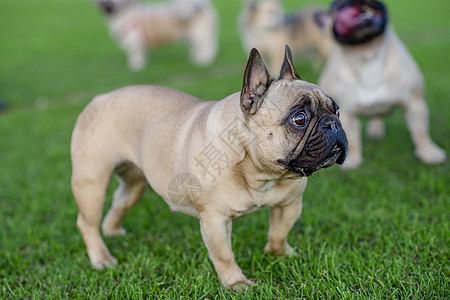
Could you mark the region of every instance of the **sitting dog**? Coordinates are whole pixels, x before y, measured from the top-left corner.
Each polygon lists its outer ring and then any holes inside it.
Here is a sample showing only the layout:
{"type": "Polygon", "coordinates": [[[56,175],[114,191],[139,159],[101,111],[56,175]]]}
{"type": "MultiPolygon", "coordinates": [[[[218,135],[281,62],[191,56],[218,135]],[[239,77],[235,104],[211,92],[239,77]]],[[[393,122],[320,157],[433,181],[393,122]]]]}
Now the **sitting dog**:
{"type": "Polygon", "coordinates": [[[238,25],[241,41],[246,51],[254,47],[260,50],[263,57],[269,61],[269,70],[275,75],[283,61],[283,54],[284,50],[282,46],[287,43],[291,46],[293,51],[300,54],[305,54],[312,51],[315,55],[315,64],[320,66],[320,61],[326,59],[331,51],[332,39],[329,28],[329,15],[327,11],[319,8],[306,8],[293,14],[286,14],[283,8],[280,0],[271,0],[259,1],[247,0],[238,18],[238,25]]]}
{"type": "Polygon", "coordinates": [[[375,137],[382,137],[385,131],[382,117],[388,114],[396,106],[402,106],[405,111],[407,124],[411,133],[416,156],[424,162],[430,164],[442,163],[446,158],[446,153],[432,141],[429,134],[428,108],[424,96],[424,80],[416,62],[388,23],[388,15],[385,5],[378,1],[372,0],[338,0],[332,4],[332,29],[336,45],[327,62],[319,80],[319,85],[334,97],[341,108],[341,119],[349,139],[349,155],[343,167],[348,168],[356,168],[363,162],[359,116],[367,116],[372,118],[367,129],[369,135],[375,137]]]}
{"type": "Polygon", "coordinates": [[[93,266],[100,269],[117,262],[103,242],[99,231],[106,191],[112,173],[120,180],[112,205],[101,226],[105,235],[123,235],[122,219],[129,209],[141,198],[147,182],[166,202],[170,208],[199,218],[202,236],[219,278],[224,286],[238,289],[251,284],[235,261],[231,246],[232,220],[264,207],[271,207],[268,242],[264,250],[279,255],[291,255],[295,253],[287,241],[287,235],[300,215],[302,207],[302,196],[309,176],[318,170],[344,161],[347,150],[347,140],[338,117],[338,106],[317,86],[301,80],[293,65],[290,50],[286,47],[285,59],[278,80],[271,78],[258,51],[252,48],[245,72],[242,91],[231,95],[220,101],[204,101],[179,91],[159,86],[131,86],[98,96],[88,105],[78,118],[72,136],[71,147],[72,169],[72,190],[79,209],[77,224],[87,248],[87,252],[93,266]]]}
{"type": "Polygon", "coordinates": [[[106,16],[111,34],[115,37],[127,55],[129,68],[137,72],[145,67],[147,62],[147,50],[160,45],[183,40],[189,42],[191,49],[191,58],[194,63],[204,65],[211,63],[216,57],[218,46],[217,13],[210,0],[175,0],[165,3],[140,2],[133,0],[95,0],[106,16]]]}

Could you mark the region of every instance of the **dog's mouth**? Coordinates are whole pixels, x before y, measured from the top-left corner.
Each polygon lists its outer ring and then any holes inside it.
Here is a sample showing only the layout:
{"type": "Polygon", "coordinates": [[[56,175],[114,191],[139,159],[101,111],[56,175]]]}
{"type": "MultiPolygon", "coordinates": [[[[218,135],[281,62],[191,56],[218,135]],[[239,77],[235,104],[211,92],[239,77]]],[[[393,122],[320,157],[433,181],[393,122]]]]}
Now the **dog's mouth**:
{"type": "Polygon", "coordinates": [[[338,41],[344,44],[361,44],[371,40],[382,33],[384,31],[387,21],[387,14],[384,6],[380,3],[376,6],[373,7],[356,1],[356,2],[350,5],[339,8],[336,12],[333,30],[335,36],[338,41]]]}
{"type": "Polygon", "coordinates": [[[347,147],[344,142],[338,141],[324,158],[321,159],[319,163],[308,166],[307,163],[302,164],[300,159],[297,159],[294,161],[289,162],[286,166],[289,171],[297,173],[301,176],[306,177],[311,176],[315,172],[321,169],[330,167],[336,163],[341,165],[345,160],[347,152],[347,147]]]}
{"type": "Polygon", "coordinates": [[[336,163],[341,165],[346,158],[348,147],[348,143],[346,135],[338,118],[337,114],[325,114],[316,118],[313,124],[311,123],[307,134],[297,135],[298,143],[292,147],[284,159],[278,160],[278,164],[282,165],[285,169],[296,176],[302,176],[306,177],[311,175],[320,169],[329,167],[336,163]]]}
{"type": "Polygon", "coordinates": [[[347,35],[351,33],[355,29],[356,25],[362,22],[365,14],[359,9],[355,7],[351,6],[347,6],[337,12],[336,16],[335,27],[336,32],[343,35],[347,35]]]}

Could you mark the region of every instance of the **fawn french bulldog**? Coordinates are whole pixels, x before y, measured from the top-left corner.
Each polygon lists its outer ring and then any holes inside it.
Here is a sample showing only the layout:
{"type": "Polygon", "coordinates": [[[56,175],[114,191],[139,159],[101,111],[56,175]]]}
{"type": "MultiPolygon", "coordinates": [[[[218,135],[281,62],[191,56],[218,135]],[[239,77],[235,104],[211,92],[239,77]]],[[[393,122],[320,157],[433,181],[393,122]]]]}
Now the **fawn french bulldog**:
{"type": "Polygon", "coordinates": [[[147,183],[166,201],[170,208],[199,218],[202,236],[219,278],[224,286],[238,289],[251,284],[235,261],[231,246],[232,220],[264,207],[271,207],[268,240],[264,250],[279,255],[292,255],[294,251],[287,241],[287,235],[301,214],[303,193],[306,187],[307,177],[319,169],[343,163],[347,152],[347,140],[338,117],[338,106],[318,86],[301,80],[292,63],[291,52],[286,45],[286,54],[279,78],[275,80],[269,74],[258,51],[252,48],[245,71],[242,91],[231,95],[220,101],[203,101],[193,96],[163,86],[130,86],[96,97],[79,116],[72,134],[71,155],[73,168],[72,177],[72,190],[79,209],[77,224],[86,245],[88,255],[94,267],[101,269],[117,262],[106,247],[100,234],[100,226],[106,190],[112,173],[118,178],[120,184],[114,194],[113,203],[102,224],[103,234],[108,235],[120,235],[126,233],[122,226],[122,219],[129,209],[141,198],[147,183]]]}

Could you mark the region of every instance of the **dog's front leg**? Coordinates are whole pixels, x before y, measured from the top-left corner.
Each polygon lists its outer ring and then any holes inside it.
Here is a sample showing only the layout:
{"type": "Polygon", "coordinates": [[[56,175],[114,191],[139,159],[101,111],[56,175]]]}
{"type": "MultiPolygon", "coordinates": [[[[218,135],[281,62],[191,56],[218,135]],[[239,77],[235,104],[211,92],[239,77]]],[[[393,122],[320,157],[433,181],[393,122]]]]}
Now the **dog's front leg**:
{"type": "Polygon", "coordinates": [[[382,118],[380,117],[372,117],[368,124],[367,129],[367,135],[375,139],[381,139],[385,134],[385,125],[382,118]]]}
{"type": "Polygon", "coordinates": [[[302,195],[299,199],[287,205],[283,206],[272,207],[270,213],[270,219],[268,237],[268,242],[263,251],[267,253],[272,253],[276,255],[285,255],[289,257],[296,255],[295,250],[288,244],[287,239],[288,234],[300,216],[302,209],[302,195]]]}
{"type": "Polygon", "coordinates": [[[405,105],[405,111],[408,128],[409,128],[415,148],[415,155],[424,162],[430,164],[438,164],[444,162],[446,159],[446,155],[445,151],[435,144],[432,140],[429,133],[429,114],[428,107],[425,101],[421,96],[421,93],[415,92],[411,97],[411,98],[405,105]]]}
{"type": "Polygon", "coordinates": [[[358,167],[362,164],[363,160],[362,149],[362,139],[361,124],[358,116],[352,113],[341,110],[340,119],[343,127],[346,133],[348,140],[348,153],[347,157],[342,165],[342,169],[354,169],[358,167]]]}
{"type": "Polygon", "coordinates": [[[216,212],[207,212],[205,211],[200,214],[200,223],[203,240],[208,250],[209,255],[213,263],[219,278],[223,286],[235,289],[240,289],[248,285],[254,284],[244,276],[240,267],[236,264],[232,250],[231,241],[232,222],[231,218],[216,212]]]}

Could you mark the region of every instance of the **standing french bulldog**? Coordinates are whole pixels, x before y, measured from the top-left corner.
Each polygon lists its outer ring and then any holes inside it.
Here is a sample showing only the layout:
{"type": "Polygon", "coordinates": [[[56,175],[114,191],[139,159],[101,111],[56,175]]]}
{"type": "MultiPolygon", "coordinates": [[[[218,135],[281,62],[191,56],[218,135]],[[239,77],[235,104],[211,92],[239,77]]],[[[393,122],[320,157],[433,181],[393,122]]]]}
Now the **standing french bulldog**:
{"type": "Polygon", "coordinates": [[[368,134],[373,137],[382,137],[385,131],[382,117],[391,112],[395,106],[402,106],[405,111],[407,124],[411,133],[416,156],[424,162],[430,164],[436,164],[444,162],[446,158],[446,153],[432,141],[429,134],[429,116],[428,109],[424,96],[424,82],[423,77],[416,62],[388,23],[388,15],[385,5],[379,1],[373,0],[339,0],[332,3],[333,32],[336,43],[335,48],[332,52],[319,80],[319,85],[335,98],[341,109],[341,119],[349,139],[349,154],[343,168],[357,168],[363,161],[362,152],[360,116],[367,116],[372,118],[367,129],[368,134]]]}
{"type": "Polygon", "coordinates": [[[268,0],[260,1],[248,0],[243,3],[244,5],[238,19],[238,27],[242,44],[247,52],[254,47],[258,49],[264,58],[268,60],[269,64],[269,70],[274,74],[279,71],[279,66],[283,63],[284,44],[289,44],[293,52],[299,54],[304,54],[311,51],[315,54],[315,64],[319,66],[328,56],[331,50],[332,44],[332,39],[329,28],[329,23],[330,19],[328,11],[319,7],[310,7],[301,9],[291,14],[286,13],[282,5],[281,0],[268,0]]]}
{"type": "Polygon", "coordinates": [[[191,58],[193,62],[202,65],[210,63],[215,59],[218,47],[217,13],[210,0],[173,0],[169,2],[142,2],[134,0],[94,0],[101,9],[107,18],[110,31],[112,35],[120,44],[127,56],[129,68],[135,71],[141,70],[147,63],[147,50],[168,43],[180,41],[187,41],[191,48],[191,58]]]}
{"type": "Polygon", "coordinates": [[[72,190],[79,209],[77,224],[86,245],[89,258],[94,267],[100,269],[117,262],[104,244],[99,230],[106,190],[112,174],[116,175],[120,184],[114,194],[113,203],[102,224],[103,234],[108,235],[120,235],[126,233],[122,226],[122,219],[129,209],[141,198],[147,182],[166,202],[172,210],[186,213],[200,219],[202,237],[220,280],[224,286],[238,289],[251,284],[235,261],[231,246],[232,220],[264,207],[271,207],[268,242],[264,250],[279,255],[291,255],[295,252],[287,242],[287,235],[300,215],[302,207],[302,197],[309,175],[318,170],[344,161],[347,150],[347,140],[338,117],[338,106],[317,86],[301,80],[293,65],[290,50],[286,45],[285,59],[278,80],[271,79],[258,51],[252,48],[245,71],[242,92],[233,94],[220,101],[203,101],[193,96],[166,87],[156,86],[131,86],[98,96],[81,113],[74,128],[71,145],[72,172],[72,190]]]}

